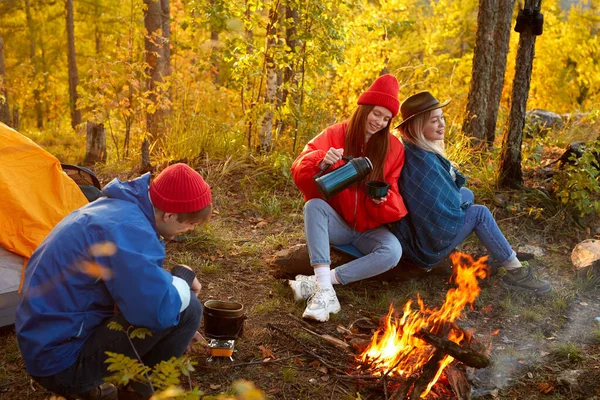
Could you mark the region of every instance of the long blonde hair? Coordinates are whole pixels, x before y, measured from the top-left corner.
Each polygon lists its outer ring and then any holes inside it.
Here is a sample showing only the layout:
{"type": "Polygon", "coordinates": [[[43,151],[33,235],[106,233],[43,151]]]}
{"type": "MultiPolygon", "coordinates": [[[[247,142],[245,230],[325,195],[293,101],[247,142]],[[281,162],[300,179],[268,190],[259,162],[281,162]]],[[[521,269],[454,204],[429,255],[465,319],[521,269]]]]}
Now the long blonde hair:
{"type": "Polygon", "coordinates": [[[431,111],[427,111],[413,117],[412,119],[408,121],[399,128],[403,140],[405,140],[415,145],[416,145],[424,150],[434,152],[446,158],[443,140],[439,140],[434,141],[426,139],[424,135],[424,127],[431,115],[431,111]]]}

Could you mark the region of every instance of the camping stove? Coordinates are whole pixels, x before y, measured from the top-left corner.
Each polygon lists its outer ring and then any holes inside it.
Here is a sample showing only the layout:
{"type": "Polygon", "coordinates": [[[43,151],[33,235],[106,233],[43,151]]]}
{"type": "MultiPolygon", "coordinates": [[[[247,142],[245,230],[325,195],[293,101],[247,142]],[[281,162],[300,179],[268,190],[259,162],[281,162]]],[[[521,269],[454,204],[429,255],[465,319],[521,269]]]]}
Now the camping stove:
{"type": "Polygon", "coordinates": [[[228,302],[216,300],[209,300],[204,303],[205,310],[204,319],[204,327],[206,336],[209,340],[208,344],[211,355],[207,361],[211,362],[218,358],[228,358],[233,362],[234,343],[236,339],[240,338],[243,332],[243,325],[246,318],[242,304],[235,302],[228,302]]]}
{"type": "Polygon", "coordinates": [[[227,358],[231,361],[233,361],[234,344],[235,340],[231,340],[211,339],[208,343],[210,350],[210,357],[206,360],[209,362],[214,362],[216,357],[223,358],[227,358]]]}

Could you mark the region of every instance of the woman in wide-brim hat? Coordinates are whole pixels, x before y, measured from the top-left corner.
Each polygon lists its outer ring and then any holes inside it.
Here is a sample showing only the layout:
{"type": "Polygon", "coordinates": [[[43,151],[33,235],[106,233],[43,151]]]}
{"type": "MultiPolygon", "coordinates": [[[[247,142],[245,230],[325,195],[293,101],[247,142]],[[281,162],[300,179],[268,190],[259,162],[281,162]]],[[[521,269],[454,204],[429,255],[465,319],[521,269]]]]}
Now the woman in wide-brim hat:
{"type": "Polygon", "coordinates": [[[522,289],[537,293],[545,293],[551,290],[551,285],[533,276],[529,268],[523,266],[499,228],[488,208],[482,205],[474,205],[474,194],[463,186],[466,182],[465,178],[446,157],[443,145],[446,125],[443,110],[450,100],[440,103],[430,92],[424,91],[411,96],[404,100],[400,108],[403,120],[398,126],[405,149],[405,163],[399,182],[399,187],[408,211],[408,216],[390,225],[392,232],[398,237],[403,249],[404,257],[426,269],[430,269],[446,257],[457,246],[474,232],[495,260],[508,270],[502,281],[505,286],[522,289]]]}
{"type": "Polygon", "coordinates": [[[328,321],[330,313],[337,313],[341,309],[332,285],[349,283],[381,274],[398,264],[402,250],[396,237],[383,225],[401,218],[407,213],[396,184],[404,161],[404,150],[399,140],[389,132],[391,123],[399,108],[398,92],[399,86],[395,76],[387,74],[378,78],[358,99],[358,106],[348,121],[330,126],[310,141],[294,162],[292,168],[293,180],[305,196],[304,220],[307,245],[314,274],[309,276],[300,275],[288,282],[297,300],[307,299],[307,306],[302,317],[319,321],[328,321]],[[342,156],[368,157],[374,167],[364,180],[345,189],[326,200],[321,196],[313,177],[329,165],[332,170],[342,165],[342,156]],[[354,245],[364,256],[331,270],[330,243],[337,245],[354,245]],[[364,183],[370,180],[385,181],[390,187],[386,196],[380,199],[367,197],[364,183]]]}

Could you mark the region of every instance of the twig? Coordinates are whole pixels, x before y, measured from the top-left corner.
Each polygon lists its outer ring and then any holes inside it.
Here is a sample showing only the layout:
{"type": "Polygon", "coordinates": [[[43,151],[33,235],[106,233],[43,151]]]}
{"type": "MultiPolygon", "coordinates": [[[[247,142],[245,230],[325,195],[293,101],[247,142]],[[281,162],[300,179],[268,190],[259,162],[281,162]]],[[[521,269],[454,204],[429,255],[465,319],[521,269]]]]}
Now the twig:
{"type": "Polygon", "coordinates": [[[301,327],[303,330],[315,336],[320,338],[337,347],[340,348],[344,349],[348,349],[350,346],[346,343],[339,339],[327,334],[319,334],[308,329],[304,327],[301,327]]]}
{"type": "Polygon", "coordinates": [[[320,361],[326,366],[331,369],[341,372],[342,374],[346,374],[345,371],[333,365],[328,361],[323,358],[312,351],[307,349],[305,345],[299,340],[284,330],[274,325],[267,323],[267,327],[271,329],[275,330],[283,334],[287,337],[302,345],[305,349],[304,351],[320,361]]]}
{"type": "Polygon", "coordinates": [[[388,400],[387,385],[387,379],[386,381],[387,374],[382,376],[381,380],[383,387],[385,400],[388,400]]]}
{"type": "Polygon", "coordinates": [[[381,381],[385,380],[388,375],[403,361],[414,351],[416,347],[414,345],[413,348],[409,351],[401,358],[394,364],[394,366],[387,370],[386,373],[381,376],[381,381]]]}
{"type": "Polygon", "coordinates": [[[254,361],[242,363],[232,364],[228,366],[230,367],[248,366],[251,365],[262,364],[273,363],[281,361],[300,356],[301,355],[293,355],[288,357],[277,359],[268,360],[264,361],[262,360],[258,361],[254,361]]]}
{"type": "Polygon", "coordinates": [[[382,376],[374,375],[351,375],[353,374],[342,375],[332,374],[331,377],[341,379],[362,380],[360,379],[369,380],[380,380],[382,376]]]}

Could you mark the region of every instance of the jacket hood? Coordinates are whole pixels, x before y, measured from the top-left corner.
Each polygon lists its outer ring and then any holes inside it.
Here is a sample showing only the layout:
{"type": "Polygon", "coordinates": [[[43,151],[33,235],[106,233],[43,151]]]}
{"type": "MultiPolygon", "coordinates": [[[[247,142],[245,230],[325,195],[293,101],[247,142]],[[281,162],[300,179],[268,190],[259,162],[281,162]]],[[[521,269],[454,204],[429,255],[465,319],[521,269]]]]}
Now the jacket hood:
{"type": "Polygon", "coordinates": [[[147,173],[137,178],[129,181],[122,182],[117,178],[114,179],[105,186],[102,191],[103,195],[109,198],[121,200],[136,204],[143,212],[153,226],[156,226],[154,212],[154,208],[150,200],[149,193],[150,177],[150,173],[147,173]]]}

